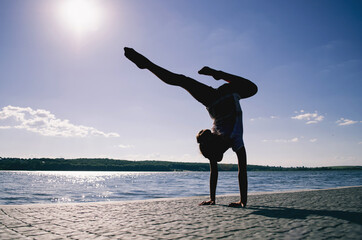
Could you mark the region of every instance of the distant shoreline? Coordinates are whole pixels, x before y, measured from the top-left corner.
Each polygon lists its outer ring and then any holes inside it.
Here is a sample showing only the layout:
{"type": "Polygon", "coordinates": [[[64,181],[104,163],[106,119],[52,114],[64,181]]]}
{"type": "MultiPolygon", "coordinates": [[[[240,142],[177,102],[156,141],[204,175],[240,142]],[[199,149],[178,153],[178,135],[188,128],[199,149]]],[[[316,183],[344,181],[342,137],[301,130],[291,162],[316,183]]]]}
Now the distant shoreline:
{"type": "MultiPolygon", "coordinates": [[[[29,159],[19,158],[4,158],[0,157],[0,170],[16,170],[39,171],[209,171],[209,163],[193,163],[181,162],[159,161],[148,160],[144,161],[139,161],[119,160],[104,158],[78,158],[74,159],[54,158],[33,158],[29,159]]],[[[317,171],[315,170],[324,171],[351,170],[362,170],[362,166],[343,166],[321,167],[281,167],[271,166],[250,165],[246,166],[248,171],[317,171]]],[[[238,171],[238,168],[237,164],[225,164],[221,163],[219,166],[219,171],[238,171]]]]}

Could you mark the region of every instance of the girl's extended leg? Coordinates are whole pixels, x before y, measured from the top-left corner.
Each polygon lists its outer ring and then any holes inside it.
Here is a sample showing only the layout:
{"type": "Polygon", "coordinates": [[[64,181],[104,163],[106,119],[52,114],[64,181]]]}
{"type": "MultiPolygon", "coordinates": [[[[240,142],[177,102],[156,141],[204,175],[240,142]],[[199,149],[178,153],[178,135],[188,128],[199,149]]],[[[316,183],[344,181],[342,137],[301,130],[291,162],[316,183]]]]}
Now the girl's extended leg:
{"type": "Polygon", "coordinates": [[[180,74],[176,74],[169,71],[153,63],[142,55],[130,48],[125,48],[125,55],[128,59],[136,64],[139,68],[143,69],[147,69],[157,76],[160,79],[164,82],[170,85],[179,86],[183,88],[189,92],[195,99],[201,103],[206,106],[210,105],[216,98],[216,90],[193,79],[180,74]]]}
{"type": "Polygon", "coordinates": [[[238,158],[238,176],[240,195],[240,201],[238,202],[232,203],[228,206],[235,207],[246,207],[247,203],[247,192],[248,188],[247,175],[247,160],[245,147],[241,147],[236,153],[238,158]]]}

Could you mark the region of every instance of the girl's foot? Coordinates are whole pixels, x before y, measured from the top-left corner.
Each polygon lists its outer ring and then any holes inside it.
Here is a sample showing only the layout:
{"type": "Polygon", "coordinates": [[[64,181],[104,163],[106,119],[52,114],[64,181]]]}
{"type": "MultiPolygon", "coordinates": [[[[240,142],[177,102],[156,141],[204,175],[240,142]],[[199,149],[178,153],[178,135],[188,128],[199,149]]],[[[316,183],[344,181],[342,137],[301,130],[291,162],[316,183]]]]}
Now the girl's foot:
{"type": "Polygon", "coordinates": [[[246,204],[245,204],[240,201],[238,202],[231,203],[227,206],[231,207],[235,207],[244,208],[246,207],[246,204]]]}
{"type": "Polygon", "coordinates": [[[134,50],[134,49],[126,47],[124,49],[125,53],[123,54],[131,61],[137,65],[140,69],[144,69],[148,67],[149,66],[151,62],[145,57],[134,50]]]}
{"type": "Polygon", "coordinates": [[[203,75],[212,76],[215,80],[219,80],[221,79],[218,75],[219,71],[213,69],[209,67],[206,66],[204,67],[200,70],[199,69],[198,73],[203,75]]]}

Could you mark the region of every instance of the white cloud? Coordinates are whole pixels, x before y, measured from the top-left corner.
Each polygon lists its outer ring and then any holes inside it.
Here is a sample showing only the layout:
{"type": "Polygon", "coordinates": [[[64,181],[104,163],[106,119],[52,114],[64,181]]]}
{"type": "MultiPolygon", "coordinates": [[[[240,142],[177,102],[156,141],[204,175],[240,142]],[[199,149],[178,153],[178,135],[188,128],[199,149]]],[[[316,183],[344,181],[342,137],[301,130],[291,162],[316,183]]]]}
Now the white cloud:
{"type": "Polygon", "coordinates": [[[101,131],[94,128],[81,125],[75,125],[71,123],[66,119],[57,119],[55,115],[46,110],[40,109],[33,110],[29,107],[25,108],[11,106],[3,107],[3,108],[0,112],[0,123],[6,120],[7,122],[11,121],[11,124],[8,123],[6,126],[0,126],[0,129],[10,129],[8,128],[23,129],[40,134],[44,136],[76,137],[102,136],[103,137],[119,137],[119,134],[115,133],[106,133],[101,131]]]}
{"type": "MultiPolygon", "coordinates": [[[[262,140],[262,142],[280,143],[296,143],[302,141],[303,141],[304,137],[302,136],[298,137],[296,137],[289,139],[276,139],[262,140]]],[[[313,143],[317,141],[319,139],[315,138],[311,138],[313,139],[309,139],[309,142],[313,143]]]]}
{"type": "MultiPolygon", "coordinates": [[[[150,153],[148,154],[131,154],[123,156],[122,158],[130,160],[157,160],[164,159],[163,155],[159,153],[150,153]]],[[[168,159],[169,161],[169,158],[168,159]]]]}
{"type": "Polygon", "coordinates": [[[335,156],[334,159],[337,160],[345,162],[346,161],[353,161],[357,160],[357,157],[355,156],[335,156]]]}
{"type": "Polygon", "coordinates": [[[262,140],[262,142],[266,142],[281,143],[294,143],[299,142],[299,138],[297,137],[290,139],[280,139],[266,140],[262,140]]]}
{"type": "Polygon", "coordinates": [[[320,122],[323,121],[324,117],[323,115],[319,115],[317,112],[311,113],[306,113],[304,112],[306,111],[302,110],[299,112],[296,111],[297,115],[293,117],[290,118],[294,119],[307,121],[306,122],[306,124],[315,124],[320,122]]]}
{"type": "Polygon", "coordinates": [[[341,118],[337,121],[336,122],[339,126],[343,126],[352,125],[358,123],[358,121],[354,121],[349,119],[341,118]]]}
{"type": "Polygon", "coordinates": [[[119,144],[118,147],[123,149],[134,148],[134,146],[133,145],[129,145],[119,144]]]}
{"type": "Polygon", "coordinates": [[[279,117],[277,116],[273,116],[273,115],[269,117],[263,117],[251,118],[250,121],[253,121],[251,122],[258,120],[262,120],[275,119],[279,119],[279,117]]]}

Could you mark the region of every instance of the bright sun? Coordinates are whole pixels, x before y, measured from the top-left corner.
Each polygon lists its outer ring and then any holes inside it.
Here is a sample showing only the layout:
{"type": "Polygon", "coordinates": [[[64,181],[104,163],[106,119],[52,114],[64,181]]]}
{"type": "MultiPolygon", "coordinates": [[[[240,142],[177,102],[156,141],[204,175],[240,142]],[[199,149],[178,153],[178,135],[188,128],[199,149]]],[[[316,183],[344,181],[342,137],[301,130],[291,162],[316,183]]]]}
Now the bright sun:
{"type": "Polygon", "coordinates": [[[98,5],[95,0],[66,0],[62,1],[59,7],[59,14],[62,22],[64,26],[68,28],[74,32],[79,35],[83,35],[83,34],[91,31],[95,31],[99,28],[101,19],[101,13],[98,5]]]}

